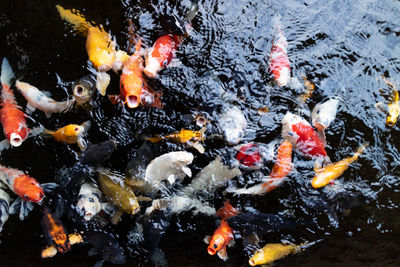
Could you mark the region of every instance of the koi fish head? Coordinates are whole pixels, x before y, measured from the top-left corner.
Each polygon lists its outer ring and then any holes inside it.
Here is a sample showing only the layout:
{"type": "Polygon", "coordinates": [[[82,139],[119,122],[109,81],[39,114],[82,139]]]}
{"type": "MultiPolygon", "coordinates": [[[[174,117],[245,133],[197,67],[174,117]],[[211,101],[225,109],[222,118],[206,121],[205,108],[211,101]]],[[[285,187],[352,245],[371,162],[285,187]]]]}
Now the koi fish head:
{"type": "Polygon", "coordinates": [[[263,264],[265,256],[264,250],[260,249],[249,259],[249,264],[250,266],[254,266],[258,265],[263,264]]]}
{"type": "Polygon", "coordinates": [[[399,116],[400,112],[400,107],[398,103],[399,102],[394,102],[396,103],[389,104],[389,108],[387,117],[386,122],[387,125],[391,127],[394,126],[399,116]]]}
{"type": "Polygon", "coordinates": [[[14,179],[14,192],[19,196],[25,200],[31,202],[38,203],[43,199],[44,195],[44,194],[43,190],[38,182],[33,178],[27,175],[20,175],[14,179]]]}
{"type": "Polygon", "coordinates": [[[88,75],[74,82],[73,87],[73,94],[75,99],[78,104],[82,104],[85,103],[90,100],[95,91],[95,81],[90,77],[92,76],[88,75]]]}
{"type": "Polygon", "coordinates": [[[329,126],[335,118],[339,102],[339,100],[337,99],[331,99],[321,104],[322,103],[317,104],[313,110],[312,115],[312,122],[313,126],[317,128],[319,130],[323,130],[329,126]]]}
{"type": "Polygon", "coordinates": [[[131,73],[127,75],[121,75],[120,88],[121,94],[123,97],[124,103],[126,103],[129,108],[137,108],[139,105],[141,101],[140,96],[142,92],[143,87],[143,83],[139,78],[134,75],[134,73],[131,73]]]}
{"type": "Polygon", "coordinates": [[[27,129],[25,128],[23,128],[19,131],[10,133],[7,137],[11,145],[11,146],[15,147],[19,147],[23,142],[25,139],[27,135],[27,129]]]}
{"type": "Polygon", "coordinates": [[[227,241],[224,235],[216,231],[213,236],[207,249],[208,254],[213,255],[214,255],[226,245],[227,241]]]}
{"type": "Polygon", "coordinates": [[[70,124],[66,126],[65,126],[64,130],[64,134],[67,136],[72,137],[76,137],[82,133],[83,131],[82,127],[80,125],[74,124],[70,124]]]}

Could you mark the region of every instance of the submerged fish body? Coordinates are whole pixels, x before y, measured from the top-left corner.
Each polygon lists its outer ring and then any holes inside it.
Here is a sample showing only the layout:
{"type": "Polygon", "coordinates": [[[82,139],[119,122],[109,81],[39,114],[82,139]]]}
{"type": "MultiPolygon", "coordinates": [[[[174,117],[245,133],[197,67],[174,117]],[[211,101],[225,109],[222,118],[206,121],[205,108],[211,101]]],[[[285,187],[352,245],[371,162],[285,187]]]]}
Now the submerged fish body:
{"type": "Polygon", "coordinates": [[[177,151],[175,152],[170,152],[162,155],[152,160],[146,168],[145,181],[156,185],[164,180],[168,180],[172,185],[176,179],[183,178],[186,176],[192,177],[192,171],[186,166],[191,164],[194,158],[193,154],[188,152],[182,151],[177,151]]]}
{"type": "Polygon", "coordinates": [[[101,211],[102,207],[100,197],[101,199],[101,193],[99,189],[94,184],[88,183],[84,183],[81,187],[78,195],[77,208],[79,214],[87,221],[89,221],[101,211]]]}
{"type": "Polygon", "coordinates": [[[87,149],[84,152],[80,160],[80,163],[84,165],[93,166],[98,166],[109,158],[116,147],[116,143],[112,140],[108,140],[97,144],[91,145],[89,145],[87,149]]]}
{"type": "Polygon", "coordinates": [[[87,75],[75,81],[72,86],[72,89],[75,100],[78,105],[83,105],[89,101],[91,99],[95,92],[96,86],[96,82],[92,77],[91,75],[87,75]]]}
{"type": "Polygon", "coordinates": [[[253,266],[266,264],[270,264],[277,260],[278,260],[288,255],[293,253],[297,253],[301,246],[296,245],[292,244],[285,244],[277,243],[275,244],[268,244],[262,248],[256,251],[256,252],[249,260],[249,265],[253,266]]]}
{"type": "Polygon", "coordinates": [[[240,109],[236,107],[233,107],[226,110],[221,116],[218,123],[223,133],[225,139],[227,143],[233,145],[239,143],[244,136],[244,131],[247,125],[247,121],[240,109]]]}
{"type": "Polygon", "coordinates": [[[41,221],[41,225],[45,236],[48,241],[49,245],[54,245],[60,253],[64,253],[70,250],[71,247],[66,230],[59,219],[55,215],[50,213],[46,207],[43,211],[43,216],[41,221]]]}
{"type": "Polygon", "coordinates": [[[267,193],[271,191],[281,185],[287,176],[290,172],[292,168],[291,163],[292,165],[292,145],[289,141],[285,140],[281,144],[278,149],[276,161],[269,176],[265,178],[263,183],[253,186],[249,188],[235,189],[231,189],[229,188],[225,191],[237,194],[249,194],[262,195],[267,193]]]}
{"type": "Polygon", "coordinates": [[[101,190],[108,199],[119,209],[123,211],[128,214],[134,215],[140,211],[140,207],[137,199],[134,193],[131,188],[124,183],[124,179],[116,174],[111,172],[107,170],[100,170],[98,173],[98,179],[100,186],[101,190]]]}
{"type": "MultiPolygon", "coordinates": [[[[88,241],[94,248],[90,251],[90,255],[99,254],[103,259],[103,261],[109,262],[113,264],[124,264],[126,260],[124,253],[114,235],[113,234],[99,231],[88,234],[88,241]]],[[[101,266],[100,264],[98,265],[96,266],[101,266]]]]}
{"type": "Polygon", "coordinates": [[[2,189],[0,187],[0,233],[9,217],[10,202],[11,200],[10,196],[2,189]]]}
{"type": "Polygon", "coordinates": [[[75,99],[69,99],[65,101],[59,102],[49,97],[37,88],[27,83],[23,82],[17,80],[15,85],[18,90],[24,97],[27,101],[30,106],[29,108],[33,110],[37,108],[45,113],[48,118],[52,113],[61,113],[69,111],[72,107],[74,103],[75,99]]]}
{"type": "Polygon", "coordinates": [[[367,145],[368,144],[362,144],[353,156],[334,163],[323,168],[319,169],[315,169],[316,173],[312,181],[312,185],[314,188],[318,188],[323,187],[333,180],[336,179],[342,175],[344,171],[348,168],[350,164],[357,160],[359,156],[365,149],[367,145]]]}
{"type": "Polygon", "coordinates": [[[177,16],[173,14],[171,15],[164,15],[160,18],[160,22],[164,29],[168,31],[172,34],[180,36],[187,35],[188,33],[187,28],[185,25],[184,21],[177,16]]]}
{"type": "Polygon", "coordinates": [[[43,189],[39,183],[33,178],[21,171],[16,169],[10,168],[5,167],[0,165],[0,180],[10,188],[13,192],[24,200],[35,203],[39,203],[43,199],[44,195],[43,189]]]}
{"type": "Polygon", "coordinates": [[[279,29],[274,39],[269,56],[269,70],[272,74],[275,81],[277,85],[282,86],[286,86],[290,79],[290,63],[289,59],[287,55],[287,41],[283,31],[279,29]]]}
{"type": "Polygon", "coordinates": [[[221,158],[217,155],[216,159],[211,162],[199,172],[189,185],[182,190],[189,196],[201,192],[207,192],[211,193],[215,192],[218,188],[223,187],[228,181],[237,176],[241,175],[241,171],[236,167],[231,169],[227,166],[223,164],[221,158]]]}
{"type": "Polygon", "coordinates": [[[21,107],[17,105],[13,92],[11,90],[11,81],[14,75],[10,65],[5,57],[2,62],[1,73],[1,96],[0,119],[3,129],[4,134],[9,142],[12,146],[17,147],[21,145],[23,141],[27,138],[29,131],[25,119],[26,115],[21,111],[21,107]]]}
{"type": "Polygon", "coordinates": [[[282,137],[287,140],[293,145],[305,156],[309,158],[318,158],[329,159],[325,150],[325,144],[320,138],[310,124],[304,119],[294,114],[287,112],[282,121],[282,137]]]}
{"type": "Polygon", "coordinates": [[[156,41],[153,46],[148,52],[146,56],[146,66],[143,71],[147,77],[151,78],[155,78],[158,72],[167,67],[173,58],[176,50],[180,42],[179,37],[173,34],[167,34],[159,37],[156,41]]]}
{"type": "Polygon", "coordinates": [[[174,214],[178,215],[183,212],[191,210],[193,214],[202,213],[212,217],[215,213],[215,209],[207,204],[203,203],[195,197],[191,197],[183,195],[182,196],[178,195],[173,196],[169,196],[164,198],[158,199],[153,200],[151,207],[146,210],[146,214],[149,214],[155,210],[162,210],[167,212],[167,214],[174,214]]]}

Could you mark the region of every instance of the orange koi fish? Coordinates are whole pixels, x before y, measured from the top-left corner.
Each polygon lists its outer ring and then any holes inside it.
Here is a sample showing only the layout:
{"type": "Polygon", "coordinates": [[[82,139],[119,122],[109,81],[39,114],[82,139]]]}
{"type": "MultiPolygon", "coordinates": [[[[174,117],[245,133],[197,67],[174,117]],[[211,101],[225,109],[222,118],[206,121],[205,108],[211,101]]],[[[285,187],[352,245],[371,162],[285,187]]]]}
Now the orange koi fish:
{"type": "Polygon", "coordinates": [[[73,28],[80,34],[87,37],[86,42],[86,48],[89,59],[97,70],[102,71],[109,71],[111,68],[116,71],[121,69],[123,63],[128,57],[127,53],[116,49],[116,43],[112,39],[109,33],[104,30],[102,25],[98,26],[94,26],[81,15],[79,11],[73,9],[68,11],[59,5],[56,6],[61,18],[72,24],[73,28]]]}
{"type": "Polygon", "coordinates": [[[227,219],[237,215],[240,212],[232,206],[229,202],[229,200],[225,200],[223,208],[222,206],[217,212],[216,215],[222,218],[220,225],[214,232],[212,237],[207,235],[204,240],[204,241],[209,244],[207,250],[210,255],[214,255],[217,254],[222,260],[227,261],[228,257],[226,249],[226,246],[234,246],[234,241],[233,230],[228,226],[227,219]]]}
{"type": "Polygon", "coordinates": [[[288,140],[284,140],[279,147],[277,153],[277,158],[275,163],[269,176],[264,181],[264,183],[256,185],[246,189],[246,188],[237,189],[235,188],[227,188],[227,192],[238,194],[249,194],[262,195],[268,193],[282,184],[285,179],[290,172],[292,168],[292,152],[293,146],[288,140]]]}
{"type": "Polygon", "coordinates": [[[44,130],[44,134],[49,134],[53,136],[56,141],[71,144],[77,143],[79,147],[80,147],[83,151],[86,146],[86,144],[83,138],[85,134],[86,134],[90,127],[90,121],[87,121],[80,125],[74,124],[70,124],[61,128],[56,131],[44,130]]]}
{"type": "Polygon", "coordinates": [[[342,175],[344,171],[348,168],[350,164],[357,160],[360,154],[365,150],[366,146],[368,146],[368,143],[365,143],[361,145],[360,146],[356,152],[352,157],[349,157],[338,162],[332,164],[323,168],[315,168],[316,175],[315,176],[312,181],[312,185],[314,188],[318,188],[323,187],[333,180],[336,179],[342,175]]]}
{"type": "Polygon", "coordinates": [[[9,142],[12,146],[16,147],[20,146],[27,137],[30,130],[28,129],[25,118],[26,116],[21,110],[21,106],[18,106],[13,93],[10,88],[11,86],[11,80],[13,77],[13,72],[9,64],[8,60],[4,58],[2,63],[1,72],[1,84],[2,88],[1,93],[1,97],[2,101],[0,109],[0,119],[3,129],[4,134],[9,142]]]}
{"type": "Polygon", "coordinates": [[[388,126],[392,127],[395,125],[398,118],[400,114],[400,104],[399,95],[398,91],[395,86],[382,75],[382,78],[387,85],[393,90],[392,94],[392,98],[390,102],[387,104],[385,104],[381,102],[375,103],[375,107],[379,108],[381,111],[387,115],[386,122],[388,126]]]}
{"type": "Polygon", "coordinates": [[[13,192],[24,200],[35,203],[39,203],[43,199],[44,195],[43,189],[39,183],[33,178],[21,171],[16,169],[10,168],[5,167],[0,165],[0,180],[10,188],[13,192]]]}

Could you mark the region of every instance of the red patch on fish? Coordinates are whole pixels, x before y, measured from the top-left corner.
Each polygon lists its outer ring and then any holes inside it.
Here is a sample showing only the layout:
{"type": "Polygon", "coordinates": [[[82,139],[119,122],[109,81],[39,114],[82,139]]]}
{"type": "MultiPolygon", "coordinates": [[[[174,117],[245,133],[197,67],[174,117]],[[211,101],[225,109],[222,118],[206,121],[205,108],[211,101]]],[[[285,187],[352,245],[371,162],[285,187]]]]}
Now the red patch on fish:
{"type": "Polygon", "coordinates": [[[300,122],[292,125],[292,129],[298,136],[296,147],[300,152],[309,157],[326,157],[327,153],[325,150],[325,146],[323,141],[319,137],[314,129],[310,125],[300,122]]]}
{"type": "Polygon", "coordinates": [[[250,143],[240,147],[240,149],[236,156],[236,158],[241,164],[246,166],[250,168],[254,168],[259,167],[262,163],[262,156],[257,146],[258,145],[252,144],[254,143],[250,143]]]}
{"type": "Polygon", "coordinates": [[[290,62],[287,53],[286,49],[287,43],[285,38],[282,32],[279,32],[276,38],[280,38],[272,45],[271,51],[269,57],[269,70],[272,74],[277,84],[281,86],[285,86],[288,81],[290,70],[290,62]],[[283,70],[287,71],[289,73],[283,74],[283,70]],[[281,77],[282,75],[287,75],[287,77],[281,77]]]}

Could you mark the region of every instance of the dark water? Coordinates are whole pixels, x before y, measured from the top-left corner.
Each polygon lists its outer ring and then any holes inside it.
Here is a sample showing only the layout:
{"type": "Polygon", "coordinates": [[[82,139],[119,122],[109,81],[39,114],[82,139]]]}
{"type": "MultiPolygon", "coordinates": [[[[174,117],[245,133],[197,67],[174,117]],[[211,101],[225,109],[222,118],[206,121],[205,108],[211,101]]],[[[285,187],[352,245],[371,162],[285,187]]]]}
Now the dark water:
{"type": "MultiPolygon", "coordinates": [[[[41,124],[50,129],[55,129],[70,123],[80,123],[89,119],[93,122],[88,136],[91,143],[95,143],[109,139],[116,139],[121,146],[104,165],[123,173],[129,160],[142,142],[140,136],[171,133],[184,127],[195,129],[194,123],[184,121],[182,116],[220,101],[214,93],[220,87],[234,96],[236,89],[233,80],[238,75],[248,82],[250,96],[243,102],[234,97],[227,103],[238,106],[248,119],[245,141],[269,142],[280,138],[281,120],[286,111],[295,111],[297,98],[301,91],[273,85],[267,71],[269,53],[273,36],[272,17],[279,13],[287,39],[293,77],[307,76],[318,87],[307,104],[311,110],[317,102],[332,96],[340,96],[342,100],[336,119],[327,132],[327,151],[333,162],[352,154],[359,144],[368,141],[370,145],[363,155],[339,178],[345,192],[353,192],[357,199],[344,196],[328,201],[329,189],[315,190],[309,185],[313,175],[312,162],[294,153],[294,168],[287,181],[278,189],[262,197],[236,197],[228,195],[234,205],[243,211],[252,207],[265,213],[286,214],[312,221],[312,225],[281,233],[275,233],[262,237],[261,245],[285,240],[296,243],[319,241],[301,254],[283,259],[276,265],[317,266],[323,265],[386,266],[400,265],[399,250],[399,223],[398,206],[400,202],[398,174],[400,170],[399,149],[399,126],[385,127],[385,118],[373,105],[378,101],[387,102],[390,90],[380,78],[381,74],[400,84],[400,1],[219,1],[207,0],[199,2],[199,12],[193,21],[193,33],[179,48],[177,56],[183,64],[176,68],[168,68],[151,84],[152,88],[163,91],[164,110],[138,108],[129,110],[110,104],[107,98],[96,96],[94,109],[88,112],[77,110],[67,114],[55,114],[48,120],[40,111],[31,114],[30,126],[41,124]],[[256,109],[267,105],[271,111],[267,114],[259,116],[256,109]],[[220,82],[209,80],[210,75],[218,76],[220,82]]],[[[71,85],[74,80],[88,74],[89,63],[85,49],[85,38],[76,34],[59,18],[54,1],[12,1],[0,0],[0,56],[8,58],[17,78],[51,92],[54,99],[61,100],[71,93],[71,85]]],[[[127,19],[132,19],[138,33],[150,47],[160,33],[159,17],[166,13],[183,16],[191,5],[190,1],[127,1],[64,1],[59,3],[65,8],[77,8],[89,19],[102,24],[115,37],[121,49],[126,50],[128,46],[127,19]]],[[[216,256],[209,256],[202,239],[216,228],[215,218],[185,213],[172,219],[171,225],[159,246],[171,266],[196,266],[215,265],[246,266],[248,259],[238,238],[235,248],[228,248],[229,261],[224,263],[216,256]]],[[[87,257],[88,246],[75,246],[69,253],[47,260],[40,259],[40,251],[45,245],[40,224],[40,212],[37,207],[26,220],[21,222],[16,216],[11,216],[1,234],[0,255],[2,266],[74,266],[94,264],[99,258],[87,257]]],[[[1,153],[1,164],[27,171],[41,183],[54,181],[60,168],[72,166],[78,157],[77,147],[64,145],[42,137],[28,139],[21,147],[1,153]]],[[[152,262],[143,258],[127,246],[127,232],[134,226],[135,219],[125,215],[123,222],[113,229],[130,258],[126,265],[150,266],[152,262]]],[[[195,174],[218,154],[233,154],[233,149],[212,140],[207,140],[205,156],[195,152],[195,160],[191,168],[195,174]]],[[[221,207],[224,199],[221,190],[217,192],[209,204],[221,207]]],[[[113,79],[107,93],[118,93],[118,75],[111,74],[113,79]]],[[[183,147],[160,143],[159,154],[183,147]]],[[[252,173],[236,179],[241,186],[252,179],[252,173]]],[[[64,223],[71,232],[76,226],[65,218],[64,223]]],[[[18,102],[24,107],[25,100],[16,92],[18,102]]]]}

